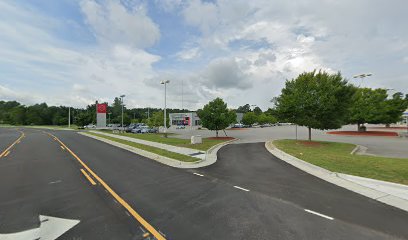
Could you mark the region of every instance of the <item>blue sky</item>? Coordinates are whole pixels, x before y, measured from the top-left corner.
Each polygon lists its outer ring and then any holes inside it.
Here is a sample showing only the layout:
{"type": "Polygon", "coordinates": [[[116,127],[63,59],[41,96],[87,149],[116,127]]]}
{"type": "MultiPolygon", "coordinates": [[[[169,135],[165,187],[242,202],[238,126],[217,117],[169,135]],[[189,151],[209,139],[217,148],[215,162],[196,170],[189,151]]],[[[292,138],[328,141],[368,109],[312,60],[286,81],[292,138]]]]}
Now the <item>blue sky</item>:
{"type": "Polygon", "coordinates": [[[45,102],[51,105],[67,105],[82,107],[97,100],[111,102],[115,96],[126,94],[127,105],[131,107],[160,107],[163,103],[163,87],[158,83],[163,79],[169,79],[168,102],[170,107],[181,107],[181,89],[184,89],[184,106],[194,110],[216,97],[222,97],[232,108],[248,103],[257,105],[264,109],[270,107],[270,99],[279,94],[285,79],[294,77],[304,71],[319,69],[334,72],[339,71],[352,82],[359,84],[352,76],[359,73],[372,72],[373,76],[363,81],[363,86],[390,88],[404,92],[408,90],[408,28],[406,28],[408,3],[402,0],[397,0],[390,4],[386,1],[374,0],[351,1],[303,0],[292,1],[276,0],[217,0],[211,1],[189,0],[40,0],[36,1],[6,0],[0,3],[0,100],[17,100],[25,104],[45,102]]]}

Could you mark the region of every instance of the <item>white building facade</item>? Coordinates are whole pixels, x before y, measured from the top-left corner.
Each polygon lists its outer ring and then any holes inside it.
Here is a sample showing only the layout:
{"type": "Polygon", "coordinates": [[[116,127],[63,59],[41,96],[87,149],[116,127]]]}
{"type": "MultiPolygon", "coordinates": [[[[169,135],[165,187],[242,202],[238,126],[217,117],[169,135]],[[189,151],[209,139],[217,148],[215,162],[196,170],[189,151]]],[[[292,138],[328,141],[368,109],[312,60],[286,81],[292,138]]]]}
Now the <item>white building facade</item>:
{"type": "MultiPolygon", "coordinates": [[[[182,126],[180,125],[193,127],[196,126],[201,126],[201,121],[196,112],[190,112],[186,113],[170,113],[169,116],[170,126],[182,126]]],[[[243,113],[236,113],[237,115],[237,123],[241,123],[243,115],[243,113]]]]}

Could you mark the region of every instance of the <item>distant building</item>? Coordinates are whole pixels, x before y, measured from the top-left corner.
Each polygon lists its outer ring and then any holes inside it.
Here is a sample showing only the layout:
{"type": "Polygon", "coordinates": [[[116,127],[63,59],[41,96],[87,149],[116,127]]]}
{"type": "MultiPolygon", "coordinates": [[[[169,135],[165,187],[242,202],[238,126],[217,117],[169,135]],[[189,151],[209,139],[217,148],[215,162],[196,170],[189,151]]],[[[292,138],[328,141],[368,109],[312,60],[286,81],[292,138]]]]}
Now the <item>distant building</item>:
{"type": "MultiPolygon", "coordinates": [[[[192,126],[201,126],[201,121],[196,112],[190,112],[186,113],[171,113],[169,114],[170,126],[179,126],[181,125],[194,127],[192,126]]],[[[241,123],[243,117],[243,113],[236,113],[237,117],[237,123],[241,123]]]]}

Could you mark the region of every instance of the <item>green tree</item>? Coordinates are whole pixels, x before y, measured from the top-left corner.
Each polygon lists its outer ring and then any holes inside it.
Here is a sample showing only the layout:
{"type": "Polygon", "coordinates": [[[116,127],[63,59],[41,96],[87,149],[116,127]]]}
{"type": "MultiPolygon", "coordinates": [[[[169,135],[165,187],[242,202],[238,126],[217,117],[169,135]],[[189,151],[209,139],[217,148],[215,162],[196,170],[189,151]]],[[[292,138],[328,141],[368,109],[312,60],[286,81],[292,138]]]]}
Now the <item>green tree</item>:
{"type": "Polygon", "coordinates": [[[251,112],[251,108],[249,104],[245,104],[245,105],[238,107],[239,108],[235,111],[239,113],[244,113],[251,112]]]}
{"type": "Polygon", "coordinates": [[[261,109],[257,106],[256,106],[253,111],[257,116],[258,116],[263,113],[261,109]]]}
{"type": "Polygon", "coordinates": [[[258,121],[258,116],[253,112],[248,112],[243,115],[242,122],[243,124],[251,126],[252,125],[258,121]]]}
{"type": "Polygon", "coordinates": [[[355,87],[349,84],[347,80],[343,79],[340,73],[332,74],[322,71],[313,71],[300,74],[296,79],[287,80],[280,96],[275,99],[275,111],[279,121],[289,122],[308,127],[309,137],[311,141],[311,129],[335,129],[339,128],[345,123],[351,104],[352,97],[355,91],[355,87]]]}
{"type": "Polygon", "coordinates": [[[261,124],[273,124],[277,122],[277,119],[271,115],[270,114],[262,113],[262,114],[258,116],[258,123],[261,124]]]}
{"type": "Polygon", "coordinates": [[[387,128],[388,126],[389,128],[390,124],[395,123],[402,120],[402,116],[404,111],[406,110],[408,106],[408,102],[407,100],[403,98],[403,94],[400,92],[396,92],[398,93],[393,94],[391,99],[387,99],[385,102],[384,107],[384,114],[382,114],[381,121],[382,124],[386,124],[387,128]]]}
{"type": "Polygon", "coordinates": [[[352,104],[350,108],[349,123],[353,124],[357,124],[358,131],[365,131],[365,127],[360,126],[368,123],[376,124],[381,123],[385,113],[387,94],[386,90],[384,89],[359,88],[355,93],[352,98],[352,104]]]}
{"type": "Polygon", "coordinates": [[[225,129],[231,124],[235,122],[236,116],[236,111],[228,110],[227,105],[221,98],[217,98],[211,101],[203,107],[203,109],[198,110],[197,113],[202,122],[202,126],[208,128],[209,130],[216,131],[216,137],[218,137],[218,132],[225,129]]]}
{"type": "MultiPolygon", "coordinates": [[[[156,111],[158,112],[154,112],[150,117],[147,122],[150,127],[157,127],[164,126],[164,112],[162,111],[156,111]]],[[[169,126],[169,119],[168,114],[167,112],[166,125],[169,126]]]]}

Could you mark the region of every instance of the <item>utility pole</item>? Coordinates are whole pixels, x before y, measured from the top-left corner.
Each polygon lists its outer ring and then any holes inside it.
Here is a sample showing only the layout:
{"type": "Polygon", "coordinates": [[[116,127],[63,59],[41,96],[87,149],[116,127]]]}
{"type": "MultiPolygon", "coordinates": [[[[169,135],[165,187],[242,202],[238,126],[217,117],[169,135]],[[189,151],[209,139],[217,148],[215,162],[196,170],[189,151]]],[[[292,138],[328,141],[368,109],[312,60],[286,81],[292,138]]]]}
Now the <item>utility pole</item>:
{"type": "Polygon", "coordinates": [[[71,128],[71,115],[70,108],[69,106],[68,119],[68,128],[71,128]]]}

